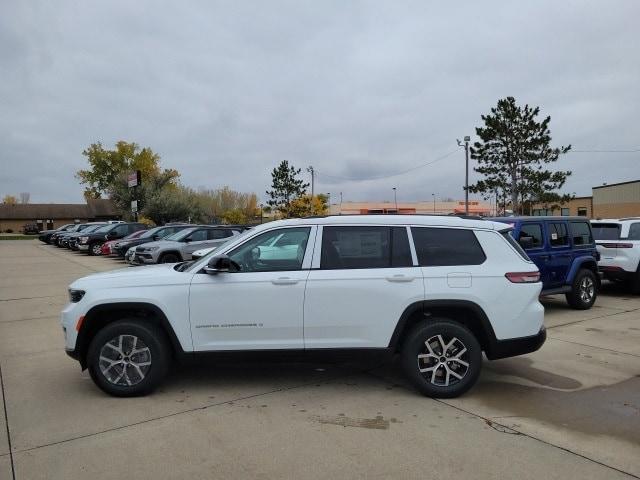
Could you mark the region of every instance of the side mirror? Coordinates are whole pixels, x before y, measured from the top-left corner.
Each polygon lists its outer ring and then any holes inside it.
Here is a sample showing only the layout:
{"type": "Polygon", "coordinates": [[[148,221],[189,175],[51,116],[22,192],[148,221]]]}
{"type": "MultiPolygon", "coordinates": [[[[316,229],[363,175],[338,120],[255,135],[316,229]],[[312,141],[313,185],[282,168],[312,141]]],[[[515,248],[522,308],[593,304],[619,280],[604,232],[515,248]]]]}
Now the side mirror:
{"type": "Polygon", "coordinates": [[[108,238],[112,239],[117,237],[118,236],[116,232],[109,232],[107,236],[108,238]]]}
{"type": "Polygon", "coordinates": [[[520,246],[525,250],[530,249],[534,247],[533,237],[529,236],[522,236],[524,237],[520,237],[519,242],[520,246]]]}
{"type": "Polygon", "coordinates": [[[193,239],[190,237],[186,237],[183,241],[186,243],[188,243],[192,242],[193,239]]]}
{"type": "Polygon", "coordinates": [[[218,256],[214,256],[208,263],[204,268],[205,273],[209,274],[213,274],[235,272],[240,271],[240,266],[235,262],[225,255],[218,256]]]}
{"type": "Polygon", "coordinates": [[[153,240],[156,241],[160,239],[160,236],[158,234],[154,234],[152,237],[153,240]]]}

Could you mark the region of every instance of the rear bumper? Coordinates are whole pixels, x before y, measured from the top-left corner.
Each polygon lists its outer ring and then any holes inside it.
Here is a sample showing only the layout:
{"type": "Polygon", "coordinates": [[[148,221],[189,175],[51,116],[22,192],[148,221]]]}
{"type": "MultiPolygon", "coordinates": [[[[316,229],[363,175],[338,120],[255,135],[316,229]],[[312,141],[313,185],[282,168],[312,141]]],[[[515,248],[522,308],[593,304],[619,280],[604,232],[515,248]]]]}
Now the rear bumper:
{"type": "Polygon", "coordinates": [[[546,339],[546,329],[544,325],[536,335],[503,340],[496,340],[489,351],[485,352],[487,356],[490,360],[493,360],[521,355],[537,351],[544,343],[546,339]]]}

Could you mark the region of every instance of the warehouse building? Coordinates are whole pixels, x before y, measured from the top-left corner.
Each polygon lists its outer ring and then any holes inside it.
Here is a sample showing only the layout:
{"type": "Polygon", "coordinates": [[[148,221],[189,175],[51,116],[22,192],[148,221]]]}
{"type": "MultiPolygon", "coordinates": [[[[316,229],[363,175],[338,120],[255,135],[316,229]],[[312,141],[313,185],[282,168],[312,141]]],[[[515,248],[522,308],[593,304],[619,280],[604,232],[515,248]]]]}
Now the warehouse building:
{"type": "Polygon", "coordinates": [[[616,218],[640,216],[640,180],[630,181],[593,187],[593,218],[616,218]]]}

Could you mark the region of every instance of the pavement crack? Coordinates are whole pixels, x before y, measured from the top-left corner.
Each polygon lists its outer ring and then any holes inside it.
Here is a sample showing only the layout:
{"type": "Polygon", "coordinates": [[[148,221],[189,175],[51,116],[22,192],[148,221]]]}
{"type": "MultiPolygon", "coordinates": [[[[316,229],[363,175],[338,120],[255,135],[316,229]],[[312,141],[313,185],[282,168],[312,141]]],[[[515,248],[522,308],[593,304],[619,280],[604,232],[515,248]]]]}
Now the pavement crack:
{"type": "Polygon", "coordinates": [[[7,442],[9,451],[8,456],[9,454],[12,475],[12,479],[15,480],[15,468],[10,431],[8,415],[7,406],[7,402],[2,371],[2,367],[0,363],[0,390],[2,391],[3,405],[4,416],[6,429],[7,438],[7,442]]]}
{"type": "Polygon", "coordinates": [[[593,348],[623,355],[626,355],[638,358],[640,358],[640,355],[632,353],[624,352],[619,351],[603,347],[576,342],[550,336],[547,338],[567,343],[582,346],[590,348],[593,348]]]}
{"type": "Polygon", "coordinates": [[[14,298],[4,299],[0,299],[0,302],[4,302],[20,300],[40,299],[45,298],[54,298],[62,296],[60,295],[48,295],[46,296],[26,297],[14,298]]]}
{"type": "Polygon", "coordinates": [[[598,319],[606,318],[627,313],[635,312],[640,310],[640,308],[635,308],[627,310],[622,310],[614,313],[598,316],[570,322],[562,323],[564,324],[555,325],[547,327],[547,330],[550,330],[561,327],[598,319]]]}

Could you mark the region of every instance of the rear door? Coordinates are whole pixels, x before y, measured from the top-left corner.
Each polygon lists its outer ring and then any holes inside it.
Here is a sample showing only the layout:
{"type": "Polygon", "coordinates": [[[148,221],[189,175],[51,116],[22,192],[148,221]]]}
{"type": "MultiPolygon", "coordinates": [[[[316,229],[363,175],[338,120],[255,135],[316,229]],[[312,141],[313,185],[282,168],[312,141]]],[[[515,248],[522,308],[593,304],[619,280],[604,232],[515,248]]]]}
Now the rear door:
{"type": "Polygon", "coordinates": [[[549,288],[559,287],[565,285],[568,273],[572,260],[572,251],[569,239],[569,234],[567,222],[554,220],[546,223],[547,231],[547,240],[549,244],[547,266],[549,278],[549,284],[544,287],[549,288]]]}
{"type": "MultiPolygon", "coordinates": [[[[424,299],[424,283],[410,246],[408,228],[404,226],[392,226],[362,225],[342,226],[324,226],[319,234],[312,267],[307,282],[304,306],[304,343],[306,349],[333,348],[382,348],[387,347],[397,322],[406,308],[412,303],[424,299]]],[[[278,248],[279,239],[273,246],[265,244],[265,255],[271,255],[270,250],[278,248]]]]}

